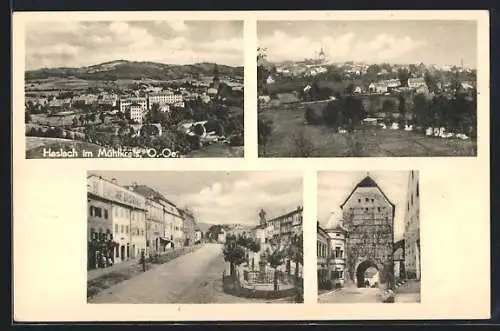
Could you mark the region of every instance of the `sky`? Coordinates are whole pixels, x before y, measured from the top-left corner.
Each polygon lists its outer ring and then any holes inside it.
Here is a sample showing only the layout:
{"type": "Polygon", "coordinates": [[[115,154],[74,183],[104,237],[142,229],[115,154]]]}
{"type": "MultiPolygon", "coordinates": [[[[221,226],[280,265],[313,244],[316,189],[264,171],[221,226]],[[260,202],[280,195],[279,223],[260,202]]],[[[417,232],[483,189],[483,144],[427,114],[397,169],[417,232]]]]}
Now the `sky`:
{"type": "Polygon", "coordinates": [[[258,22],[258,38],[259,46],[267,48],[267,60],[273,62],[279,62],[287,60],[302,60],[306,58],[315,58],[323,46],[327,59],[334,62],[353,61],[357,62],[376,63],[417,64],[460,65],[463,58],[464,66],[472,68],[477,68],[477,29],[475,21],[456,20],[428,21],[394,21],[371,21],[264,21],[258,22]]]}
{"type": "Polygon", "coordinates": [[[342,218],[342,213],[340,206],[347,198],[357,184],[368,175],[378,184],[390,201],[395,205],[394,234],[395,241],[403,238],[404,228],[404,221],[409,172],[405,171],[386,171],[384,172],[320,172],[318,175],[318,219],[321,226],[326,227],[333,226],[333,222],[342,218]]]}
{"type": "Polygon", "coordinates": [[[26,28],[26,68],[29,70],[47,67],[81,67],[116,60],[145,61],[160,62],[170,64],[190,64],[200,62],[214,62],[219,64],[235,66],[243,66],[244,60],[243,21],[86,21],[68,21],[66,22],[30,22],[26,28]]]}
{"type": "Polygon", "coordinates": [[[285,171],[275,172],[214,172],[206,171],[200,172],[188,171],[184,172],[178,171],[92,171],[88,174],[95,174],[109,179],[116,178],[119,185],[143,184],[155,189],[180,207],[189,207],[195,214],[199,222],[215,224],[232,224],[257,225],[259,221],[258,213],[262,207],[265,211],[268,217],[278,216],[303,205],[302,184],[302,176],[300,172],[289,172],[285,171]]]}

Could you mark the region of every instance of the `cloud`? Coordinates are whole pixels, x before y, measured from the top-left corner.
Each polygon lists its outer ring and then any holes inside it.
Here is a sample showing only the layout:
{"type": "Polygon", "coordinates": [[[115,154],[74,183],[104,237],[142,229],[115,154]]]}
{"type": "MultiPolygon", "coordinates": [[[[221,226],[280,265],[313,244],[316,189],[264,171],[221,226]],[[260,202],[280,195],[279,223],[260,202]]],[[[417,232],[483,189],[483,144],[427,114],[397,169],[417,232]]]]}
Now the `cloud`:
{"type": "Polygon", "coordinates": [[[167,21],[167,23],[174,31],[179,32],[183,32],[189,30],[189,28],[184,21],[180,20],[176,21],[167,21]]]}
{"type": "Polygon", "coordinates": [[[199,192],[187,194],[180,198],[183,204],[190,205],[203,220],[214,221],[221,223],[256,223],[258,219],[257,215],[260,208],[267,210],[269,215],[278,215],[294,208],[298,205],[302,205],[302,179],[298,173],[281,175],[277,173],[257,173],[247,173],[243,177],[231,182],[217,182],[203,188],[199,192]]]}
{"type": "Polygon", "coordinates": [[[323,48],[327,58],[333,61],[378,61],[391,60],[427,45],[425,41],[415,40],[407,36],[403,37],[399,37],[385,33],[379,34],[367,40],[361,40],[355,33],[351,32],[343,34],[337,37],[325,36],[317,38],[311,38],[303,35],[297,36],[291,36],[280,30],[275,30],[273,34],[262,37],[259,41],[259,46],[267,48],[268,59],[272,61],[299,60],[316,57],[318,52],[323,48]]]}
{"type": "Polygon", "coordinates": [[[28,69],[47,67],[72,66],[77,67],[91,65],[102,62],[120,59],[135,61],[155,61],[176,64],[189,64],[195,62],[214,62],[231,65],[243,65],[243,35],[241,29],[221,29],[217,27],[225,22],[213,21],[200,21],[195,24],[199,30],[205,27],[203,40],[198,40],[200,34],[192,35],[190,26],[194,21],[111,21],[109,22],[73,22],[69,23],[53,22],[31,23],[27,29],[26,45],[28,69]]]}

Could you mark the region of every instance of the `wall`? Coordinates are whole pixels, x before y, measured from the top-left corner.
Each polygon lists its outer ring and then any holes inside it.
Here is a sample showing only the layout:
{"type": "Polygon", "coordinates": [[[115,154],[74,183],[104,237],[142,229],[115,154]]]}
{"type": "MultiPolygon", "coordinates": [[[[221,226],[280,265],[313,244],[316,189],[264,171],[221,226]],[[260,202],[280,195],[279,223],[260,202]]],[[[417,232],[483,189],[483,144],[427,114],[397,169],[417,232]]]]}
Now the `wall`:
{"type": "Polygon", "coordinates": [[[111,209],[111,204],[98,200],[89,197],[87,200],[87,204],[88,208],[87,215],[88,224],[87,231],[87,240],[91,240],[89,239],[93,228],[95,232],[101,232],[105,233],[107,229],[113,234],[113,225],[111,209]],[[91,213],[91,207],[93,211],[95,207],[96,208],[100,208],[101,212],[101,217],[94,212],[91,213]]]}
{"type": "Polygon", "coordinates": [[[385,198],[381,192],[377,187],[358,187],[343,207],[343,212],[344,226],[347,228],[349,235],[346,241],[346,280],[355,281],[356,279],[355,275],[357,266],[364,261],[369,260],[375,261],[381,273],[384,265],[393,252],[393,207],[385,198]]]}
{"type": "Polygon", "coordinates": [[[117,205],[113,205],[112,209],[113,219],[113,236],[115,241],[119,244],[119,247],[115,249],[115,263],[119,263],[130,258],[130,251],[128,256],[127,253],[127,249],[130,245],[130,235],[131,213],[131,209],[129,208],[117,205]]]}
{"type": "Polygon", "coordinates": [[[420,251],[419,247],[420,243],[420,233],[419,210],[420,203],[419,202],[419,175],[418,171],[413,171],[409,173],[407,197],[405,212],[405,267],[408,277],[420,279],[420,251]]]}
{"type": "Polygon", "coordinates": [[[332,275],[336,272],[338,273],[335,277],[339,284],[344,284],[345,262],[346,255],[345,244],[346,239],[344,233],[340,231],[327,231],[330,238],[330,247],[331,255],[330,266],[332,271],[332,275]],[[336,251],[338,247],[338,252],[336,251]]]}
{"type": "Polygon", "coordinates": [[[140,258],[142,250],[146,251],[146,212],[141,210],[132,210],[131,213],[131,258],[140,258]]]}

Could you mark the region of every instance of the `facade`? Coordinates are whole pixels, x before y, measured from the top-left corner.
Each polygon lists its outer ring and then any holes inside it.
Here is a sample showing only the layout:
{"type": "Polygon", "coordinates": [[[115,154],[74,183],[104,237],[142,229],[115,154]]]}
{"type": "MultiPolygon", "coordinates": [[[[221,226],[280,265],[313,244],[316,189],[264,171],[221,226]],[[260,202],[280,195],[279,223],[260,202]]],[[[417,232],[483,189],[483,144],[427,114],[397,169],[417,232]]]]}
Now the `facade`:
{"type": "Polygon", "coordinates": [[[376,93],[380,94],[387,93],[388,91],[388,87],[386,83],[382,82],[371,82],[369,86],[369,91],[372,93],[376,93]]]}
{"type": "Polygon", "coordinates": [[[178,247],[182,247],[184,243],[183,241],[182,220],[181,216],[175,204],[170,201],[160,193],[153,189],[147,186],[134,184],[129,189],[140,194],[148,199],[148,222],[149,226],[147,232],[147,245],[148,249],[153,251],[162,252],[169,248],[178,247]]]}
{"type": "Polygon", "coordinates": [[[270,231],[270,238],[267,239],[278,242],[282,245],[286,245],[290,240],[292,235],[302,232],[303,210],[301,205],[294,210],[282,215],[273,218],[266,221],[266,225],[270,231]]]}
{"type": "Polygon", "coordinates": [[[194,243],[196,244],[201,242],[202,238],[203,234],[202,236],[202,231],[200,229],[196,229],[195,232],[195,241],[194,243]]]}
{"type": "Polygon", "coordinates": [[[326,229],[329,239],[329,247],[330,255],[329,266],[331,269],[331,275],[332,279],[337,286],[343,286],[345,281],[344,275],[345,271],[346,254],[345,247],[347,233],[346,229],[342,225],[342,221],[339,221],[335,227],[326,229]]]}
{"type": "Polygon", "coordinates": [[[405,210],[405,230],[404,234],[405,244],[405,258],[404,256],[406,273],[408,278],[415,278],[419,280],[421,271],[420,262],[420,233],[419,210],[419,175],[417,171],[410,171],[408,182],[407,203],[405,210]]]}
{"type": "MultiPolygon", "coordinates": [[[[393,231],[395,206],[387,197],[381,189],[370,176],[366,176],[362,181],[358,183],[345,201],[341,206],[343,217],[343,224],[348,234],[346,241],[346,259],[345,278],[346,282],[353,282],[359,286],[365,285],[365,271],[372,267],[376,268],[381,273],[385,265],[391,262],[393,251],[393,231]]],[[[381,279],[383,283],[386,279],[381,279]]]]}
{"type": "Polygon", "coordinates": [[[317,228],[317,269],[318,285],[320,286],[330,279],[331,279],[331,270],[329,264],[330,253],[329,246],[329,237],[327,233],[324,229],[320,227],[318,221],[317,228]]]}
{"type": "Polygon", "coordinates": [[[148,102],[149,108],[150,110],[153,104],[157,104],[161,106],[177,104],[183,102],[183,98],[182,94],[175,93],[171,91],[163,91],[165,92],[150,93],[148,96],[148,102]]]}
{"type": "Polygon", "coordinates": [[[140,258],[142,252],[146,253],[146,212],[139,210],[131,210],[131,226],[130,230],[131,234],[131,258],[140,258]]]}
{"type": "Polygon", "coordinates": [[[163,251],[162,246],[160,239],[163,235],[163,227],[164,223],[163,218],[163,207],[154,197],[150,196],[146,201],[147,214],[146,217],[146,246],[148,251],[160,252],[163,251]]]}
{"type": "Polygon", "coordinates": [[[186,209],[179,209],[179,212],[183,220],[183,224],[182,226],[185,242],[184,240],[184,245],[186,246],[193,245],[196,241],[196,221],[194,215],[190,210],[186,209]]]}
{"type": "Polygon", "coordinates": [[[106,231],[110,231],[116,246],[113,251],[113,263],[118,263],[135,257],[138,248],[140,249],[144,240],[139,230],[139,235],[133,236],[131,233],[132,226],[143,229],[146,209],[145,198],[117,184],[115,180],[109,181],[101,177],[92,175],[87,178],[89,213],[88,219],[90,232],[94,229],[106,231]]]}
{"type": "Polygon", "coordinates": [[[343,222],[339,221],[334,227],[325,229],[321,227],[318,222],[317,229],[317,261],[318,285],[324,285],[329,280],[333,283],[331,284],[338,287],[344,285],[345,253],[346,229],[340,224],[343,222]]]}
{"type": "Polygon", "coordinates": [[[409,78],[408,81],[408,87],[411,88],[417,88],[421,86],[426,86],[426,84],[424,78],[409,78]]]}
{"type": "Polygon", "coordinates": [[[222,231],[218,234],[217,241],[220,243],[225,243],[226,241],[226,231],[223,229],[219,230],[222,231]]]}
{"type": "Polygon", "coordinates": [[[396,279],[401,278],[406,278],[405,268],[404,264],[405,258],[404,250],[405,251],[404,239],[400,240],[394,244],[394,258],[393,256],[394,264],[394,275],[396,279]]]}
{"type": "Polygon", "coordinates": [[[147,98],[135,97],[133,98],[124,98],[120,99],[119,104],[119,106],[120,112],[124,113],[130,110],[130,106],[134,104],[138,104],[144,113],[147,109],[147,98]]]}
{"type": "Polygon", "coordinates": [[[130,119],[135,122],[140,123],[144,122],[143,121],[143,116],[145,112],[145,111],[141,105],[137,104],[133,104],[129,106],[130,112],[130,119]]]}

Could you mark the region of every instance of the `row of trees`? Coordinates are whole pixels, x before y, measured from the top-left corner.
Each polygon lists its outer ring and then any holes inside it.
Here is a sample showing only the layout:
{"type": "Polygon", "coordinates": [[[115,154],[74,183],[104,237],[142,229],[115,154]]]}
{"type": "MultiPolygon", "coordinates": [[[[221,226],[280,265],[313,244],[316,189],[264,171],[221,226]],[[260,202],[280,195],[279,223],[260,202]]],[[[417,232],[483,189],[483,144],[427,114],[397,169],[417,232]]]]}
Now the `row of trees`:
{"type": "MultiPolygon", "coordinates": [[[[413,96],[413,109],[408,109],[405,98],[399,95],[397,104],[393,99],[386,99],[382,104],[382,109],[377,110],[387,114],[387,122],[393,121],[402,124],[413,124],[420,127],[437,126],[444,126],[451,130],[466,133],[472,135],[477,122],[477,107],[475,94],[471,97],[462,93],[458,93],[451,97],[443,95],[437,95],[430,99],[422,94],[417,94],[413,96]],[[412,115],[410,120],[408,115],[412,115]]],[[[325,105],[307,105],[304,115],[307,122],[311,124],[325,124],[334,127],[342,127],[350,131],[360,124],[361,120],[368,115],[361,100],[352,96],[345,96],[329,102],[325,105]]],[[[258,133],[263,132],[262,139],[266,139],[267,128],[264,123],[260,123],[262,128],[258,133]]]]}
{"type": "Polygon", "coordinates": [[[235,278],[235,273],[236,267],[244,263],[249,264],[249,258],[248,251],[257,252],[261,252],[262,263],[268,264],[274,271],[273,281],[276,292],[279,290],[278,283],[279,272],[278,268],[286,263],[295,262],[295,280],[299,280],[299,266],[303,264],[303,233],[292,236],[286,245],[282,245],[278,242],[273,243],[263,251],[263,248],[254,239],[247,236],[227,236],[223,252],[225,261],[230,263],[230,275],[235,278]]]}

